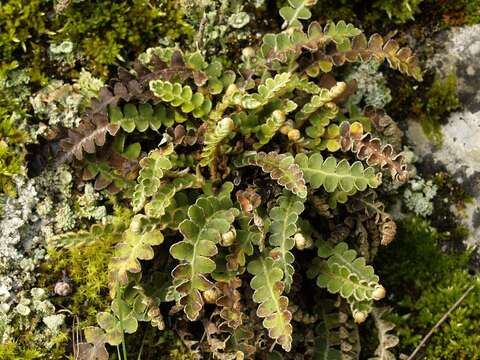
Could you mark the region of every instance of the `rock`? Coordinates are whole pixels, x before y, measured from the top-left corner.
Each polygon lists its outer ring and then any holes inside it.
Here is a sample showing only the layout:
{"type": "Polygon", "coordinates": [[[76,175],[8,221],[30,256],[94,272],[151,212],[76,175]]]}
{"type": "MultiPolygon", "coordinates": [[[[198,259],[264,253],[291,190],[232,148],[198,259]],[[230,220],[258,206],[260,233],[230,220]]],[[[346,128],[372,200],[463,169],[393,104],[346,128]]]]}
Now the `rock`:
{"type": "Polygon", "coordinates": [[[407,136],[416,153],[426,162],[432,162],[447,169],[462,186],[475,200],[461,209],[454,209],[459,218],[470,230],[470,235],[464,243],[468,246],[480,247],[480,210],[479,206],[480,198],[480,60],[480,25],[453,28],[435,36],[436,41],[444,44],[443,49],[438,51],[426,65],[437,70],[445,77],[453,71],[457,77],[457,95],[461,103],[461,108],[457,111],[450,114],[446,123],[442,128],[443,141],[441,145],[437,145],[430,142],[423,132],[421,126],[416,121],[409,121],[407,136]]]}

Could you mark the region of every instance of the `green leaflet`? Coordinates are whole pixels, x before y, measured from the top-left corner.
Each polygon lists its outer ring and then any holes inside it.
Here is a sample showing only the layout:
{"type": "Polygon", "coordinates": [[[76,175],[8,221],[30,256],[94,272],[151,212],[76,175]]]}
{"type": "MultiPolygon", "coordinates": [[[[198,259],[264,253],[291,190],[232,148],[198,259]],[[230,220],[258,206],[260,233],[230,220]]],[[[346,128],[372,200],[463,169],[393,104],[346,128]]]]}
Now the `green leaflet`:
{"type": "Polygon", "coordinates": [[[152,151],[144,158],[140,162],[141,169],[137,180],[137,184],[135,187],[132,199],[132,206],[134,211],[137,212],[141,210],[147,198],[154,195],[158,190],[160,186],[160,180],[163,176],[163,171],[170,169],[172,165],[169,159],[163,154],[161,150],[157,149],[152,151]]]}
{"type": "Polygon", "coordinates": [[[200,165],[205,166],[209,165],[213,160],[217,152],[219,146],[232,132],[234,128],[234,124],[232,118],[224,118],[216,124],[214,130],[210,132],[207,132],[204,142],[204,146],[202,150],[201,157],[200,165]]]}
{"type": "Polygon", "coordinates": [[[288,298],[282,295],[284,285],[281,281],[283,277],[283,273],[281,269],[275,267],[273,259],[261,256],[256,260],[251,261],[248,265],[247,270],[254,276],[251,281],[250,285],[254,291],[253,296],[253,301],[260,304],[257,310],[257,317],[264,318],[263,325],[268,331],[269,336],[282,346],[285,351],[290,351],[292,340],[292,326],[290,322],[292,317],[291,313],[288,309],[288,298]]]}
{"type": "Polygon", "coordinates": [[[154,256],[154,252],[152,246],[161,244],[164,239],[163,235],[160,230],[156,229],[155,225],[151,223],[147,217],[143,215],[136,215],[132,220],[129,228],[124,232],[122,242],[116,245],[114,256],[110,265],[110,285],[111,291],[115,290],[115,285],[118,281],[121,284],[127,284],[128,280],[128,272],[133,273],[138,273],[142,270],[139,260],[151,260],[154,256]]]}
{"type": "Polygon", "coordinates": [[[254,144],[254,148],[257,150],[270,141],[281,127],[285,123],[286,117],[284,112],[279,110],[275,110],[266,120],[265,124],[260,125],[254,129],[256,135],[259,140],[259,144],[254,144]]]}
{"type": "Polygon", "coordinates": [[[191,87],[187,85],[183,86],[179,83],[172,83],[168,81],[158,80],[152,80],[149,84],[151,91],[164,102],[168,103],[174,107],[180,107],[181,111],[185,113],[190,113],[197,118],[202,118],[208,115],[212,107],[212,103],[210,99],[206,97],[200,92],[193,93],[191,87]]]}
{"type": "Polygon", "coordinates": [[[284,21],[282,25],[282,29],[289,27],[302,27],[302,26],[299,20],[308,20],[311,16],[311,11],[307,8],[316,4],[317,0],[288,0],[289,6],[282,7],[279,12],[284,21]]]}
{"type": "Polygon", "coordinates": [[[351,165],[344,159],[337,163],[337,159],[331,156],[324,160],[320,153],[315,153],[309,157],[303,153],[296,156],[295,161],[300,167],[304,174],[306,180],[314,190],[323,186],[327,192],[332,192],[338,189],[345,192],[350,192],[353,188],[363,192],[367,187],[377,188],[380,183],[380,175],[376,175],[373,168],[364,168],[362,162],[356,161],[351,165]]]}
{"type": "Polygon", "coordinates": [[[275,262],[275,266],[280,268],[285,276],[284,281],[286,294],[289,292],[293,279],[294,267],[292,265],[295,259],[291,251],[295,245],[293,236],[297,231],[297,222],[299,215],[303,212],[304,208],[303,201],[296,196],[290,193],[286,193],[278,198],[276,206],[270,211],[269,216],[272,221],[269,230],[270,235],[269,240],[270,245],[274,247],[270,252],[270,255],[275,262]]]}
{"type": "Polygon", "coordinates": [[[180,115],[179,113],[167,108],[162,104],[154,106],[147,103],[137,105],[130,103],[128,103],[123,106],[123,110],[116,106],[109,106],[109,113],[110,123],[117,124],[127,133],[131,133],[135,130],[140,132],[144,132],[148,129],[156,131],[162,126],[169,127],[178,122],[180,123],[186,121],[186,118],[180,115]]]}
{"type": "Polygon", "coordinates": [[[220,241],[221,235],[229,230],[235,218],[238,214],[238,210],[234,208],[229,195],[225,196],[208,196],[200,197],[188,210],[188,218],[180,224],[179,229],[185,240],[173,244],[170,248],[171,255],[182,262],[172,270],[173,284],[177,292],[181,294],[180,305],[183,309],[188,319],[193,321],[197,319],[203,306],[203,300],[201,292],[209,289],[214,285],[205,277],[216,269],[216,263],[211,259],[218,251],[216,244],[220,241]]]}
{"type": "Polygon", "coordinates": [[[272,179],[277,181],[282,186],[289,190],[293,193],[302,198],[305,198],[307,194],[307,189],[302,171],[299,166],[295,162],[293,156],[290,154],[280,154],[273,151],[268,153],[262,152],[251,152],[246,154],[237,164],[237,166],[252,165],[260,166],[264,172],[269,173],[272,179]]]}
{"type": "MultiPolygon", "coordinates": [[[[349,302],[353,308],[360,302],[366,302],[383,298],[385,294],[384,288],[378,283],[379,279],[374,273],[373,266],[367,265],[364,257],[357,257],[356,251],[348,248],[347,244],[342,242],[333,247],[325,241],[318,242],[318,256],[321,258],[316,258],[308,272],[310,278],[317,277],[317,285],[322,288],[326,288],[331,293],[338,293],[349,302]],[[321,257],[327,259],[322,261],[321,257]]],[[[362,320],[366,319],[366,313],[362,320]]]]}

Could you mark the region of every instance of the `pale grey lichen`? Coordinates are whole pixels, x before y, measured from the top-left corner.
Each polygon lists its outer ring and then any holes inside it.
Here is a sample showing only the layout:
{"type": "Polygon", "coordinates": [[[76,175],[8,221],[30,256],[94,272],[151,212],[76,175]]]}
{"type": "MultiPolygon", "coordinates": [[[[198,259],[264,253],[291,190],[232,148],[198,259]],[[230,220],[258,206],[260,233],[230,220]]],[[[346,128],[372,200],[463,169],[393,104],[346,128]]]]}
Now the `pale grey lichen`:
{"type": "Polygon", "coordinates": [[[59,43],[54,43],[50,44],[49,51],[48,51],[50,59],[53,61],[57,61],[65,65],[73,66],[77,60],[77,56],[74,52],[74,44],[69,40],[65,40],[59,43]]]}
{"type": "MultiPolygon", "coordinates": [[[[78,80],[73,84],[65,84],[60,80],[53,80],[45,87],[36,93],[30,100],[36,116],[41,119],[47,122],[49,126],[56,127],[61,126],[67,128],[77,127],[81,119],[81,113],[85,107],[89,104],[91,98],[97,95],[103,84],[101,80],[94,78],[89,72],[82,70],[78,80]]],[[[47,127],[41,127],[38,132],[41,133],[46,131],[47,127]]]]}
{"type": "Polygon", "coordinates": [[[349,102],[356,105],[360,103],[363,99],[365,105],[380,109],[384,108],[392,99],[391,92],[387,85],[385,77],[379,70],[380,64],[375,61],[371,61],[359,64],[353,67],[351,73],[346,77],[346,81],[350,81],[355,80],[357,83],[358,89],[356,93],[349,98],[349,102]]]}
{"type": "Polygon", "coordinates": [[[47,259],[47,236],[70,229],[76,225],[76,216],[72,208],[72,176],[67,166],[63,165],[53,169],[45,169],[40,176],[30,179],[20,176],[14,178],[18,194],[16,198],[4,197],[0,222],[0,297],[0,343],[14,341],[15,334],[28,332],[34,345],[48,348],[53,346],[52,338],[58,334],[61,317],[50,317],[55,315],[55,308],[47,298],[47,293],[45,289],[35,287],[39,264],[47,259]],[[58,327],[50,328],[55,323],[58,327]],[[47,322],[42,320],[47,317],[47,322]]]}
{"type": "Polygon", "coordinates": [[[91,184],[87,183],[84,187],[84,192],[82,195],[78,196],[75,202],[77,206],[76,211],[75,211],[78,218],[82,218],[86,219],[100,221],[107,216],[107,211],[105,206],[97,206],[98,201],[102,198],[101,194],[95,190],[91,184]]]}
{"type": "Polygon", "coordinates": [[[433,184],[431,180],[426,181],[421,178],[416,178],[409,182],[410,187],[405,190],[403,195],[404,199],[404,202],[408,209],[412,211],[419,216],[426,217],[432,214],[433,210],[433,206],[432,199],[436,196],[438,188],[437,186],[433,184]]]}

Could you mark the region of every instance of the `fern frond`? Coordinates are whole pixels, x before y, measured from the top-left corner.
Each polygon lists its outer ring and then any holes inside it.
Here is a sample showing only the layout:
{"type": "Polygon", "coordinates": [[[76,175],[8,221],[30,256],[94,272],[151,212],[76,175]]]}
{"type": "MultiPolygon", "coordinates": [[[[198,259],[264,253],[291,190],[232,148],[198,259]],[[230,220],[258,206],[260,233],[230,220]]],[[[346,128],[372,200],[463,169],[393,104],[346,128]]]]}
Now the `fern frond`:
{"type": "Polygon", "coordinates": [[[301,198],[305,198],[307,194],[307,190],[301,169],[295,162],[293,156],[289,154],[280,154],[273,151],[268,153],[262,152],[251,152],[246,154],[237,164],[237,166],[254,165],[261,167],[264,172],[269,173],[272,179],[277,181],[279,185],[283,186],[301,198]]]}
{"type": "Polygon", "coordinates": [[[198,176],[191,174],[185,174],[181,176],[162,184],[149,202],[145,204],[145,213],[148,217],[161,218],[165,213],[167,208],[171,203],[176,193],[185,189],[192,188],[200,188],[203,182],[198,176]]]}
{"type": "Polygon", "coordinates": [[[136,215],[132,220],[129,228],[124,232],[122,240],[115,248],[114,256],[110,265],[110,284],[111,290],[114,290],[116,282],[123,284],[127,284],[128,280],[128,273],[139,273],[141,270],[141,265],[139,260],[151,260],[154,256],[154,252],[152,246],[159,245],[163,242],[164,238],[162,233],[150,222],[146,216],[142,215],[136,215]]]}
{"type": "Polygon", "coordinates": [[[357,325],[351,322],[341,306],[336,305],[331,299],[321,299],[316,307],[317,313],[319,316],[319,321],[315,328],[314,351],[313,359],[338,360],[358,360],[360,351],[358,331],[357,325]]]}
{"type": "Polygon", "coordinates": [[[300,111],[296,113],[295,118],[297,124],[302,123],[307,119],[313,114],[328,103],[332,102],[332,100],[339,96],[345,91],[347,87],[346,83],[342,82],[338,82],[337,84],[330,89],[321,89],[320,94],[312,96],[310,101],[305,104],[300,110],[300,111]]]}
{"type": "Polygon", "coordinates": [[[388,308],[385,307],[381,308],[373,308],[371,313],[373,317],[378,334],[379,344],[375,351],[375,356],[368,360],[395,360],[395,357],[391,350],[394,347],[399,343],[399,339],[397,336],[387,333],[395,328],[395,324],[392,323],[381,318],[387,313],[391,310],[388,308]]]}
{"type": "Polygon", "coordinates": [[[239,277],[235,277],[227,282],[217,282],[215,286],[220,292],[221,295],[219,297],[216,301],[216,305],[221,308],[220,313],[220,317],[226,322],[227,326],[232,329],[236,329],[242,325],[244,315],[241,310],[241,302],[240,304],[241,297],[240,293],[237,289],[241,287],[242,282],[239,277]]]}
{"type": "Polygon", "coordinates": [[[242,97],[241,104],[245,109],[256,109],[263,106],[276,97],[278,97],[287,87],[290,81],[291,77],[291,73],[287,72],[276,74],[274,78],[267,78],[264,84],[258,85],[258,93],[252,94],[246,94],[242,97]]]}
{"type": "Polygon", "coordinates": [[[372,137],[370,133],[363,134],[363,125],[358,122],[350,123],[346,121],[340,125],[341,148],[345,152],[351,150],[355,154],[359,160],[365,160],[369,166],[377,166],[381,169],[387,167],[394,180],[401,182],[407,181],[409,176],[406,163],[404,157],[400,154],[396,154],[393,148],[390,144],[382,145],[380,139],[372,137]]]}
{"type": "Polygon", "coordinates": [[[220,241],[221,235],[229,230],[235,218],[238,214],[238,210],[234,208],[229,195],[219,197],[211,196],[199,198],[194,205],[190,206],[188,210],[188,218],[179,225],[179,229],[184,237],[183,241],[173,244],[170,248],[171,255],[182,262],[173,269],[172,274],[176,291],[181,294],[180,304],[189,320],[196,320],[203,306],[201,291],[209,290],[213,285],[206,277],[216,269],[216,263],[210,258],[218,253],[217,245],[220,241]]]}
{"type": "Polygon", "coordinates": [[[212,107],[212,101],[199,92],[193,93],[191,87],[187,85],[183,86],[179,83],[172,83],[168,81],[158,80],[152,80],[149,85],[153,94],[165,102],[175,107],[180,107],[181,111],[185,113],[192,113],[193,116],[197,118],[202,118],[208,115],[212,107]]]}
{"type": "Polygon", "coordinates": [[[202,150],[201,157],[200,165],[205,166],[209,165],[214,159],[217,153],[219,145],[231,134],[234,128],[234,123],[232,119],[227,117],[218,122],[213,130],[209,132],[207,131],[204,142],[204,146],[202,150]]]}
{"type": "Polygon", "coordinates": [[[254,251],[253,244],[259,244],[262,237],[262,235],[254,225],[250,225],[250,217],[241,216],[237,219],[241,227],[237,231],[235,242],[234,241],[232,252],[226,256],[227,266],[227,270],[232,271],[237,271],[240,267],[244,267],[246,263],[246,257],[252,255],[254,251]]]}
{"type": "Polygon", "coordinates": [[[87,245],[100,240],[100,241],[106,236],[112,236],[120,235],[124,229],[123,227],[119,226],[115,226],[110,223],[104,225],[102,224],[93,224],[89,230],[81,230],[77,232],[70,232],[56,235],[48,239],[48,243],[50,246],[58,248],[63,247],[69,248],[72,247],[79,247],[85,245],[87,245]]]}
{"type": "Polygon", "coordinates": [[[351,304],[354,300],[359,302],[364,301],[379,300],[385,296],[385,289],[380,285],[378,276],[374,274],[374,270],[372,266],[366,264],[365,258],[357,257],[356,251],[348,248],[347,244],[342,242],[333,247],[325,241],[321,241],[318,245],[318,256],[327,260],[316,258],[308,273],[310,278],[317,277],[317,285],[322,288],[327,288],[328,291],[334,294],[339,294],[351,304]]]}
{"type": "Polygon", "coordinates": [[[273,259],[261,257],[249,263],[247,268],[248,272],[254,275],[250,283],[251,286],[254,291],[253,296],[253,301],[260,304],[257,310],[257,317],[264,318],[263,325],[268,331],[269,336],[282,346],[285,351],[290,351],[292,340],[292,326],[290,322],[292,317],[291,313],[288,309],[288,298],[282,295],[284,289],[284,285],[281,281],[283,277],[283,273],[281,269],[275,266],[273,259]]]}
{"type": "Polygon", "coordinates": [[[372,168],[365,169],[362,163],[358,161],[351,165],[344,159],[337,163],[336,157],[331,156],[324,160],[320,153],[315,153],[309,157],[305,154],[301,153],[296,156],[295,161],[303,172],[306,180],[314,190],[323,186],[327,192],[332,192],[338,189],[345,192],[349,192],[355,189],[362,191],[369,187],[376,188],[380,183],[380,176],[376,174],[372,168]]]}
{"type": "Polygon", "coordinates": [[[296,196],[290,193],[286,193],[278,198],[276,206],[272,208],[269,214],[271,221],[269,229],[269,244],[275,248],[270,250],[270,255],[274,261],[276,267],[280,268],[285,276],[283,280],[286,293],[288,293],[293,282],[293,278],[294,270],[293,263],[295,259],[291,251],[295,245],[295,241],[293,237],[297,231],[297,223],[299,215],[303,212],[304,208],[303,201],[296,196]]]}
{"type": "Polygon", "coordinates": [[[137,212],[142,209],[147,198],[153,196],[158,190],[160,186],[160,181],[164,174],[164,170],[169,170],[172,166],[170,161],[159,148],[152,151],[140,161],[140,165],[141,169],[138,176],[132,199],[133,210],[137,212]]]}
{"type": "Polygon", "coordinates": [[[256,132],[255,130],[256,135],[259,140],[259,144],[254,144],[254,149],[256,150],[260,149],[263,145],[267,144],[275,135],[285,122],[286,118],[285,112],[279,110],[275,110],[267,119],[265,123],[257,127],[256,132]]]}
{"type": "Polygon", "coordinates": [[[109,116],[111,124],[118,124],[125,132],[130,133],[134,131],[144,132],[149,129],[156,131],[163,125],[166,127],[172,126],[176,122],[183,122],[187,119],[174,111],[166,108],[163,104],[159,104],[154,107],[148,103],[136,105],[131,103],[128,103],[123,106],[123,111],[117,106],[109,106],[109,116]]]}
{"type": "Polygon", "coordinates": [[[102,115],[98,115],[90,119],[83,120],[77,128],[68,130],[68,138],[60,140],[60,145],[63,152],[61,159],[70,161],[74,158],[82,161],[84,152],[91,154],[95,153],[97,145],[99,147],[104,145],[106,141],[106,134],[109,134],[114,137],[120,128],[118,124],[109,123],[107,117],[102,115]]]}

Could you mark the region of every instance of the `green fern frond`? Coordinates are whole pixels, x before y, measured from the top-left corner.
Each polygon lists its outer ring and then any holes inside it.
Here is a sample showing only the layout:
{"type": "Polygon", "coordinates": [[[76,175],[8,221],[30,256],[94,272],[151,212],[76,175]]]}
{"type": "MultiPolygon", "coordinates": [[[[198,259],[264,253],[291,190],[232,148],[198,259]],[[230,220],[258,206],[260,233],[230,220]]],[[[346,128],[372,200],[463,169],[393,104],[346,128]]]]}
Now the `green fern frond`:
{"type": "Polygon", "coordinates": [[[241,102],[242,106],[246,109],[256,109],[266,104],[273,99],[281,95],[281,94],[287,87],[291,79],[291,73],[287,72],[277,74],[274,78],[267,78],[264,84],[259,85],[258,89],[258,93],[252,94],[247,94],[243,96],[241,102]]]}
{"type": "Polygon", "coordinates": [[[123,111],[117,106],[109,106],[109,113],[110,123],[117,124],[126,132],[131,133],[135,130],[141,132],[145,132],[148,128],[156,132],[162,125],[168,127],[172,126],[176,122],[180,123],[186,121],[186,118],[182,116],[178,113],[172,110],[167,108],[162,104],[160,104],[153,106],[147,103],[136,106],[136,104],[128,103],[123,106],[123,111]]]}
{"type": "Polygon", "coordinates": [[[380,285],[378,276],[374,274],[374,270],[372,266],[368,265],[363,257],[357,257],[356,251],[348,248],[348,244],[341,242],[334,247],[324,241],[318,242],[318,256],[321,258],[316,258],[308,272],[310,278],[317,277],[317,285],[322,288],[326,288],[330,292],[334,294],[339,294],[350,303],[375,300],[379,300],[385,296],[385,289],[380,285]],[[323,258],[327,260],[319,259],[323,258]]]}
{"type": "Polygon", "coordinates": [[[159,245],[163,242],[164,238],[160,230],[156,228],[156,225],[151,223],[147,217],[143,215],[136,215],[132,220],[129,228],[124,232],[122,241],[116,246],[113,259],[110,265],[110,285],[111,291],[115,291],[115,285],[118,281],[121,284],[127,284],[128,280],[128,273],[139,273],[141,270],[141,265],[139,260],[151,260],[154,256],[154,252],[152,246],[159,245]]]}
{"type": "Polygon", "coordinates": [[[229,195],[220,197],[210,196],[199,198],[194,205],[190,206],[188,210],[188,218],[180,224],[179,229],[184,237],[183,241],[173,244],[170,248],[171,255],[182,262],[172,270],[173,284],[177,292],[181,294],[180,305],[183,309],[188,319],[192,321],[197,319],[203,306],[203,300],[201,291],[209,290],[213,285],[211,281],[207,279],[207,275],[212,273],[217,266],[211,258],[219,252],[216,245],[220,241],[221,235],[229,230],[238,212],[234,207],[229,195]]]}
{"type": "Polygon", "coordinates": [[[270,255],[275,262],[275,266],[280,268],[285,276],[284,280],[285,290],[288,293],[292,284],[294,270],[293,263],[295,259],[291,251],[295,245],[295,241],[293,237],[297,231],[297,223],[299,216],[304,210],[303,200],[290,193],[283,193],[285,194],[278,198],[276,206],[272,208],[269,214],[271,221],[269,229],[269,244],[275,248],[270,250],[270,255]]]}
{"type": "Polygon", "coordinates": [[[162,184],[149,202],[145,204],[145,214],[149,217],[160,218],[165,214],[166,210],[171,203],[176,193],[185,189],[192,188],[200,188],[203,182],[198,176],[191,174],[185,174],[181,176],[162,184]]]}
{"type": "Polygon", "coordinates": [[[212,132],[207,132],[204,142],[204,146],[202,150],[201,157],[200,165],[205,166],[209,165],[214,159],[217,152],[219,146],[232,132],[234,128],[234,121],[230,118],[224,118],[216,124],[212,132]]]}
{"type": "Polygon", "coordinates": [[[152,151],[144,158],[140,162],[141,169],[137,180],[137,184],[135,187],[132,199],[133,210],[137,212],[141,210],[147,198],[153,196],[158,190],[160,186],[160,180],[164,174],[164,170],[169,170],[172,166],[170,161],[161,150],[157,149],[152,151]]]}
{"type": "Polygon", "coordinates": [[[323,186],[327,192],[332,192],[338,189],[345,192],[349,192],[355,189],[362,191],[369,187],[375,188],[379,186],[380,182],[380,175],[375,174],[374,169],[369,167],[365,169],[362,163],[358,161],[350,165],[347,160],[342,160],[338,162],[332,155],[324,160],[320,153],[315,153],[309,157],[303,153],[296,156],[295,161],[299,166],[303,172],[306,180],[314,190],[323,186]]]}
{"type": "Polygon", "coordinates": [[[77,232],[69,232],[54,236],[48,239],[48,244],[53,247],[58,247],[56,248],[65,247],[67,248],[72,247],[77,247],[90,244],[97,241],[101,241],[106,236],[111,236],[120,235],[124,229],[124,228],[109,223],[104,225],[102,224],[95,224],[91,226],[89,230],[81,230],[77,232]]]}
{"type": "Polygon", "coordinates": [[[181,111],[185,113],[192,113],[193,116],[197,118],[202,118],[208,115],[212,107],[212,101],[199,92],[194,93],[189,85],[182,86],[180,83],[172,83],[168,81],[158,80],[152,80],[149,85],[151,90],[155,96],[159,97],[163,101],[175,107],[180,107],[181,111]]]}
{"type": "Polygon", "coordinates": [[[254,275],[250,283],[251,286],[254,291],[253,296],[253,301],[260,304],[257,310],[257,317],[264,318],[263,325],[268,331],[269,336],[282,346],[283,350],[290,351],[292,340],[292,326],[290,322],[292,317],[291,313],[288,309],[288,298],[282,295],[284,289],[284,285],[281,281],[283,277],[283,273],[281,269],[275,266],[273,259],[261,257],[249,263],[247,268],[248,272],[254,275]]]}

